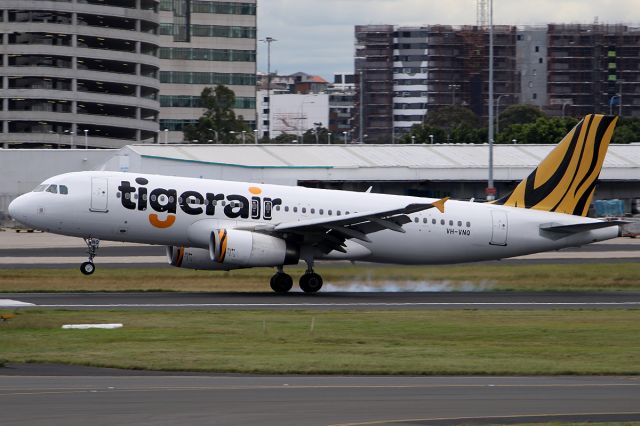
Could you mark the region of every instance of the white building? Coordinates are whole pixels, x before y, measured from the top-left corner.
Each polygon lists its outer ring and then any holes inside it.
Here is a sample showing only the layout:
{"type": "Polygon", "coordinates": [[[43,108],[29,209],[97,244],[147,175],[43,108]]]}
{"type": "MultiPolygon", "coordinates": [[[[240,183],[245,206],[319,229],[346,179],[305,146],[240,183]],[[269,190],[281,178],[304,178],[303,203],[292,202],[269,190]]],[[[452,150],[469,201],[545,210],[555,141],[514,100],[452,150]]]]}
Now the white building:
{"type": "Polygon", "coordinates": [[[266,90],[260,90],[258,94],[257,120],[260,137],[268,130],[269,121],[271,124],[271,139],[283,134],[297,135],[301,137],[307,130],[318,127],[329,127],[329,95],[324,93],[318,94],[302,94],[276,93],[272,91],[270,105],[266,90]]]}

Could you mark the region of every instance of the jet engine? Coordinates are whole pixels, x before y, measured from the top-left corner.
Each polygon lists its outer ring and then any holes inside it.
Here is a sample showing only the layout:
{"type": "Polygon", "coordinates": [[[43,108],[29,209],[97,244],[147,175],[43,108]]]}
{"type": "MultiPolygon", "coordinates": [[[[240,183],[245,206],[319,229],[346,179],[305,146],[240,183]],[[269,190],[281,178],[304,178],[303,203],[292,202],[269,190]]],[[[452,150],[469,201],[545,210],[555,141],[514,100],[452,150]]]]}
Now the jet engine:
{"type": "Polygon", "coordinates": [[[170,246],[166,247],[166,254],[170,265],[182,268],[201,270],[229,270],[256,267],[268,267],[284,265],[297,264],[300,257],[299,248],[283,239],[255,232],[230,229],[221,229],[213,231],[210,235],[210,249],[192,248],[170,246]]]}
{"type": "Polygon", "coordinates": [[[283,239],[269,235],[250,231],[230,229],[219,229],[213,231],[210,236],[209,247],[210,258],[216,263],[222,265],[232,265],[238,267],[262,267],[297,264],[300,257],[299,248],[283,239]]]}
{"type": "Polygon", "coordinates": [[[208,249],[190,248],[171,246],[166,246],[166,254],[170,265],[181,268],[200,270],[228,270],[242,268],[232,265],[224,265],[211,260],[208,249]]]}

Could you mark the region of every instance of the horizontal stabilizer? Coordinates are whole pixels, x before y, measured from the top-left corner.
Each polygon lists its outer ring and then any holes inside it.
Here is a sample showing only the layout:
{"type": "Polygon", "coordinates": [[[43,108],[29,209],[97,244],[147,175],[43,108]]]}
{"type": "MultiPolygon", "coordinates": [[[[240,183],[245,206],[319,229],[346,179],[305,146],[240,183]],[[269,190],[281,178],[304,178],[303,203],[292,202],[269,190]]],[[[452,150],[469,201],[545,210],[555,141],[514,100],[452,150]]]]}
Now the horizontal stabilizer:
{"type": "Polygon", "coordinates": [[[558,233],[569,234],[573,234],[598,229],[614,226],[624,225],[629,222],[623,221],[599,221],[601,222],[582,223],[567,225],[544,225],[539,228],[545,231],[558,233]]]}

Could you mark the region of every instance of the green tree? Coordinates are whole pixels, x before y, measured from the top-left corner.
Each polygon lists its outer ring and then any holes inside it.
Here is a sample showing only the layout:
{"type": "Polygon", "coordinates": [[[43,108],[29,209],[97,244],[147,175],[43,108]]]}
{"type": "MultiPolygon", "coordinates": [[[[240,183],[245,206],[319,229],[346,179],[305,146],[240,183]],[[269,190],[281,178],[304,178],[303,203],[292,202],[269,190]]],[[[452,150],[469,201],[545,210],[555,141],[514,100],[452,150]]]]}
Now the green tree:
{"type": "Polygon", "coordinates": [[[513,139],[519,144],[556,144],[577,124],[577,120],[571,117],[561,118],[557,117],[551,118],[540,117],[533,122],[521,124],[519,123],[510,125],[499,133],[496,139],[496,143],[513,143],[513,139]]]}
{"type": "Polygon", "coordinates": [[[298,136],[293,134],[281,133],[280,135],[273,139],[273,142],[279,144],[286,144],[293,143],[298,140],[298,136]]]}
{"type": "Polygon", "coordinates": [[[223,85],[219,85],[214,88],[210,87],[205,87],[200,95],[201,103],[205,111],[196,124],[186,126],[183,132],[185,141],[200,143],[208,143],[209,140],[224,143],[241,143],[241,138],[237,136],[244,131],[248,134],[252,133],[248,127],[244,122],[242,116],[236,117],[233,107],[235,106],[235,93],[230,89],[223,85]]]}
{"type": "Polygon", "coordinates": [[[615,129],[613,137],[612,143],[622,144],[626,144],[634,142],[640,142],[640,118],[631,118],[621,117],[618,122],[615,129]]]}
{"type": "MultiPolygon", "coordinates": [[[[313,128],[308,130],[303,134],[302,139],[302,143],[307,144],[328,144],[328,129],[323,127],[319,128],[313,128]],[[317,132],[317,138],[315,137],[317,132]]],[[[332,141],[333,144],[337,141],[332,141]]]]}
{"type": "Polygon", "coordinates": [[[428,126],[451,130],[460,126],[471,128],[477,128],[481,126],[480,120],[473,111],[465,107],[456,105],[457,106],[447,106],[439,108],[429,112],[425,117],[424,124],[428,126]]]}
{"type": "Polygon", "coordinates": [[[547,117],[539,108],[531,105],[521,104],[516,104],[508,107],[500,113],[498,118],[499,122],[499,129],[505,129],[510,126],[516,124],[524,124],[536,122],[537,119],[547,117]]]}
{"type": "Polygon", "coordinates": [[[433,143],[443,143],[447,141],[447,132],[441,128],[429,126],[425,124],[415,125],[411,128],[410,133],[404,135],[399,139],[399,143],[404,144],[411,144],[412,140],[411,136],[415,136],[415,143],[420,144],[430,144],[431,140],[430,135],[433,135],[433,143]]]}

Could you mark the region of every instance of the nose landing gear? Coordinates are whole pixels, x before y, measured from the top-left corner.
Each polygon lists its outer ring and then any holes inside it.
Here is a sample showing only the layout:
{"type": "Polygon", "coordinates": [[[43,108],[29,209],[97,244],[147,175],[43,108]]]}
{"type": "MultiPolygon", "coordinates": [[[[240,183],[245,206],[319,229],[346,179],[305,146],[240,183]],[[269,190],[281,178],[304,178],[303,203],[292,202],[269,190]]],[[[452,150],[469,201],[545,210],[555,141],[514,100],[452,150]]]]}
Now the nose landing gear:
{"type": "Polygon", "coordinates": [[[88,249],[87,253],[88,253],[89,257],[87,262],[82,263],[80,267],[80,271],[85,275],[89,275],[93,274],[95,270],[95,266],[93,262],[94,257],[97,255],[97,251],[99,247],[100,240],[96,238],[85,238],[84,240],[87,245],[88,249]]]}

